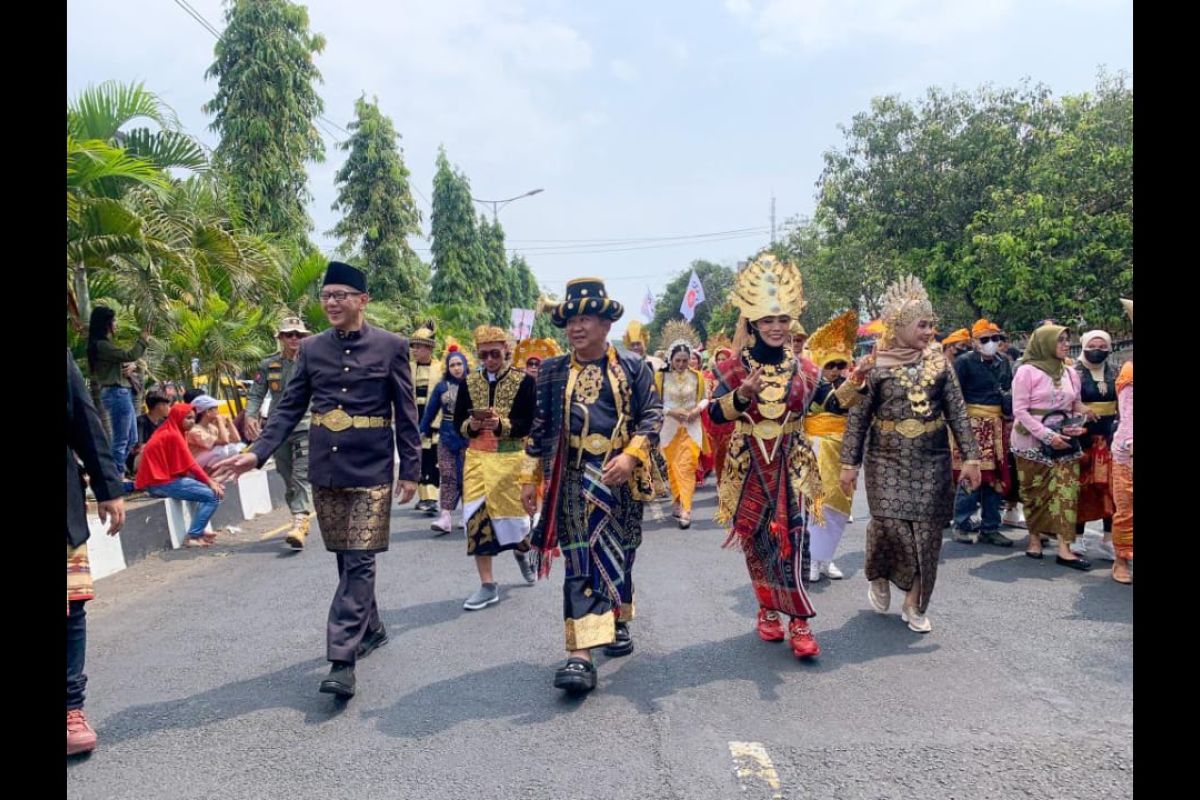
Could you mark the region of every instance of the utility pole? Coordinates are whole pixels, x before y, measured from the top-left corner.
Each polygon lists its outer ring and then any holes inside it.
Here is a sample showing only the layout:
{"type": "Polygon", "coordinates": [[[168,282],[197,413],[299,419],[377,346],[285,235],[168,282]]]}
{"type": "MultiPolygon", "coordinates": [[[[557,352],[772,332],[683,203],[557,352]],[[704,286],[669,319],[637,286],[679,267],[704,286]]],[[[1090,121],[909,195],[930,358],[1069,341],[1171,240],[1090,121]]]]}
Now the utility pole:
{"type": "Polygon", "coordinates": [[[776,242],[776,200],[774,195],[772,192],[770,211],[770,241],[772,246],[774,246],[776,242]]]}

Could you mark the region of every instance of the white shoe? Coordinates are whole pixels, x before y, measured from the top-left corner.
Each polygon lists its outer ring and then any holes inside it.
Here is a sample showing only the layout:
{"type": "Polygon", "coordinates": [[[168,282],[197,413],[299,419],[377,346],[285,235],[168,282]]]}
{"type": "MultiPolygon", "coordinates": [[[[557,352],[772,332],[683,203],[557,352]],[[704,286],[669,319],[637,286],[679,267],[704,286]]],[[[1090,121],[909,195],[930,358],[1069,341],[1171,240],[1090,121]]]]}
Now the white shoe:
{"type": "Polygon", "coordinates": [[[912,631],[920,633],[928,633],[932,631],[932,625],[928,617],[918,612],[916,608],[907,606],[902,609],[902,619],[912,631]]]}
{"type": "Polygon", "coordinates": [[[440,535],[450,533],[452,529],[452,521],[451,512],[446,510],[442,510],[437,519],[431,524],[431,528],[440,535]]]}
{"type": "Polygon", "coordinates": [[[811,560],[808,575],[808,583],[814,583],[819,582],[822,574],[821,566],[821,562],[815,560],[811,560]]]}
{"type": "Polygon", "coordinates": [[[842,572],[832,560],[827,562],[822,562],[822,572],[833,580],[841,580],[844,576],[842,572]]]}
{"type": "Polygon", "coordinates": [[[890,586],[887,579],[878,579],[870,582],[868,593],[868,600],[873,609],[878,613],[883,614],[887,612],[890,606],[890,586]]]}
{"type": "Polygon", "coordinates": [[[1100,555],[1100,558],[1110,561],[1115,561],[1115,552],[1111,542],[1107,542],[1102,539],[1097,545],[1097,550],[1100,555]]]}
{"type": "Polygon", "coordinates": [[[848,516],[847,523],[852,525],[855,521],[853,515],[849,515],[851,516],[848,516]]]}
{"type": "Polygon", "coordinates": [[[1081,556],[1086,556],[1088,549],[1087,543],[1085,538],[1081,537],[1073,541],[1069,546],[1070,551],[1075,554],[1081,556]]]}

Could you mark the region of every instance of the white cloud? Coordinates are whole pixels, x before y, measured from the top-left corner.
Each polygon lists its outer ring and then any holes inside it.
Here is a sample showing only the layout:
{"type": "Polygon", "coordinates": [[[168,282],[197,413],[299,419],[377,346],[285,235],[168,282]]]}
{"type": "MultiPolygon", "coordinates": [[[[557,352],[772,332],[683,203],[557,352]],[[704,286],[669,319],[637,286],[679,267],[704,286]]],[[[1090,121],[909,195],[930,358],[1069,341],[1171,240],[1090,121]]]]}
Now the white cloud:
{"type": "Polygon", "coordinates": [[[628,82],[635,80],[638,76],[638,70],[629,62],[622,59],[616,59],[611,62],[610,67],[612,74],[619,79],[628,82]]]}
{"type": "Polygon", "coordinates": [[[727,10],[734,15],[743,18],[748,17],[752,12],[752,7],[751,0],[725,0],[724,4],[727,10]]]}
{"type": "Polygon", "coordinates": [[[680,65],[685,64],[690,60],[691,52],[686,42],[678,39],[671,39],[666,42],[666,49],[667,53],[674,62],[680,65]]]}
{"type": "Polygon", "coordinates": [[[911,45],[931,45],[958,36],[985,30],[1010,16],[1017,0],[833,0],[769,0],[756,12],[747,0],[727,0],[726,7],[731,13],[746,22],[759,34],[761,48],[768,53],[804,52],[815,53],[865,41],[888,41],[911,45]]]}

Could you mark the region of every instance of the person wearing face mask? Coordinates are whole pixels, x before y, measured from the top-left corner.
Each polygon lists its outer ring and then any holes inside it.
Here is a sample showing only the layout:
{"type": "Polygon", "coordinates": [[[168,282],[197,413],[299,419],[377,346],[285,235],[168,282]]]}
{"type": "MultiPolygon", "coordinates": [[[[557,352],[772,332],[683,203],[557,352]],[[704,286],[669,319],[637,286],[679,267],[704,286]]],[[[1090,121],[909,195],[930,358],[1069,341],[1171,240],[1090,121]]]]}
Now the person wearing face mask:
{"type": "Polygon", "coordinates": [[[1024,358],[1013,379],[1013,402],[1015,423],[1011,443],[1017,464],[1021,495],[1029,532],[1026,556],[1042,559],[1043,537],[1056,536],[1058,541],[1056,563],[1077,570],[1090,570],[1091,563],[1068,549],[1076,537],[1075,521],[1080,485],[1079,461],[1082,455],[1070,440],[1087,432],[1081,425],[1075,425],[1072,416],[1096,417],[1080,400],[1079,377],[1065,362],[1069,344],[1067,328],[1056,325],[1043,325],[1032,334],[1024,358]]]}
{"type": "Polygon", "coordinates": [[[1112,339],[1106,331],[1094,330],[1081,336],[1082,356],[1075,366],[1080,384],[1081,399],[1098,418],[1087,424],[1083,457],[1080,463],[1080,492],[1076,522],[1076,540],[1072,545],[1072,552],[1086,556],[1087,546],[1083,537],[1086,522],[1102,520],[1104,536],[1098,547],[1101,556],[1111,562],[1115,556],[1112,546],[1112,519],[1115,508],[1111,483],[1112,460],[1111,449],[1113,432],[1118,419],[1117,396],[1117,368],[1111,363],[1112,339]]]}
{"type": "Polygon", "coordinates": [[[890,605],[890,583],[905,591],[901,616],[912,632],[929,633],[933,626],[926,614],[936,580],[943,531],[952,516],[954,491],[951,482],[951,455],[947,427],[952,431],[964,458],[961,464],[961,479],[972,492],[980,486],[980,454],[955,373],[933,341],[934,313],[927,292],[919,280],[909,275],[886,289],[883,299],[885,332],[877,346],[874,367],[869,371],[862,391],[866,396],[849,412],[841,454],[841,490],[852,496],[860,467],[865,463],[867,497],[872,515],[867,534],[865,575],[869,582],[868,601],[876,613],[886,613],[890,605]]]}
{"type": "MultiPolygon", "coordinates": [[[[1011,389],[1013,374],[1012,363],[999,355],[1000,328],[986,319],[979,319],[972,328],[973,350],[959,356],[953,364],[963,395],[970,424],[980,451],[981,486],[969,492],[960,485],[956,491],[954,515],[954,534],[956,542],[971,543],[978,541],[1002,547],[1012,547],[1013,542],[1000,533],[1002,504],[1011,484],[1007,444],[1012,415],[1011,389]],[[981,512],[981,521],[977,530],[971,518],[977,510],[981,512]]],[[[962,456],[952,440],[952,449],[956,484],[961,470],[962,456]]]]}
{"type": "Polygon", "coordinates": [[[732,525],[725,547],[738,546],[743,552],[758,604],[757,632],[767,642],[784,641],[785,631],[781,615],[788,617],[791,651],[798,659],[819,656],[820,648],[808,622],[816,613],[803,584],[810,560],[805,519],[810,510],[819,520],[822,485],[817,459],[804,432],[803,417],[818,383],[817,371],[793,350],[792,323],[805,309],[799,269],[765,252],[738,274],[729,301],[740,309],[733,356],[717,366],[719,381],[709,408],[715,423],[735,423],[718,492],[717,523],[732,525]]]}

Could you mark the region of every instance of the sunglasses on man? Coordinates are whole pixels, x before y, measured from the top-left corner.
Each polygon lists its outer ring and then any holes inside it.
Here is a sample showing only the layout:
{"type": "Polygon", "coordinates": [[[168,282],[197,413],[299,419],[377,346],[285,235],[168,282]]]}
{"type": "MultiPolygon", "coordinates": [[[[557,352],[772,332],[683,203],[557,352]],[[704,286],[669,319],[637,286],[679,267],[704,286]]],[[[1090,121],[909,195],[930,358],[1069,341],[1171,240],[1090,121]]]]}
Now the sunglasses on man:
{"type": "Polygon", "coordinates": [[[1004,341],[1004,337],[997,335],[990,336],[984,336],[979,338],[979,342],[983,344],[994,342],[998,343],[1004,341]]]}
{"type": "Polygon", "coordinates": [[[831,362],[826,365],[826,368],[831,369],[841,370],[847,368],[848,365],[846,361],[834,361],[836,362],[831,362]]]}
{"type": "Polygon", "coordinates": [[[504,355],[504,351],[501,349],[495,349],[493,350],[482,350],[478,351],[478,355],[481,360],[502,359],[504,355]]]}

